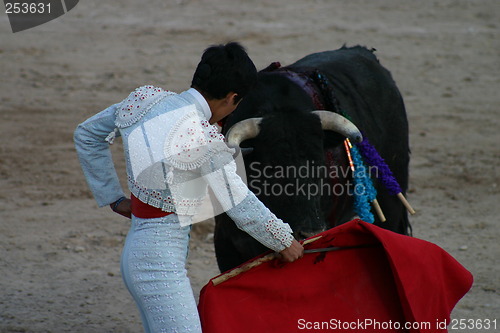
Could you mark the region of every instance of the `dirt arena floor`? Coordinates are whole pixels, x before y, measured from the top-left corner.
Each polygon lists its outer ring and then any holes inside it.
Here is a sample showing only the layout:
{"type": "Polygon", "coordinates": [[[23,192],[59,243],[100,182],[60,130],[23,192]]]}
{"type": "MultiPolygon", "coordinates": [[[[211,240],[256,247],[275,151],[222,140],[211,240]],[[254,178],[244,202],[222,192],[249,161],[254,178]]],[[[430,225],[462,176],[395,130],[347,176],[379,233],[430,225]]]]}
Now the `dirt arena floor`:
{"type": "MultiPolygon", "coordinates": [[[[274,60],[286,65],[309,53],[359,44],[376,49],[380,62],[391,71],[405,99],[409,119],[412,155],[409,199],[418,212],[411,220],[415,236],[439,244],[474,274],[473,288],[457,305],[452,314],[453,319],[495,320],[500,331],[500,271],[499,266],[500,164],[500,2],[496,0],[350,0],[280,0],[272,1],[188,0],[152,1],[110,0],[82,0],[73,10],[58,19],[24,32],[12,33],[5,13],[0,14],[0,204],[0,332],[141,332],[139,314],[121,281],[118,258],[130,222],[105,208],[99,210],[87,187],[78,163],[72,140],[75,125],[110,105],[120,101],[139,85],[152,84],[179,92],[187,88],[202,51],[211,44],[236,40],[245,45],[260,70],[274,60]]],[[[217,273],[212,242],[213,223],[205,222],[194,226],[188,269],[196,296],[204,284],[217,273]]],[[[124,174],[121,146],[117,143],[112,147],[121,178],[124,174]]],[[[452,332],[494,332],[473,327],[452,332]]]]}

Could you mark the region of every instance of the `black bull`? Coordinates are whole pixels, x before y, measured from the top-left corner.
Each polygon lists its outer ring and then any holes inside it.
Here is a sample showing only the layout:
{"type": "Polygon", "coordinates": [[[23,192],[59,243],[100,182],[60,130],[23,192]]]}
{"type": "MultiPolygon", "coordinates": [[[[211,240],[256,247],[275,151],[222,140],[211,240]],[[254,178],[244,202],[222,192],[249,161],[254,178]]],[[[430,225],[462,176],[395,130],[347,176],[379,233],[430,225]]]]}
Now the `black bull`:
{"type": "MultiPolygon", "coordinates": [[[[272,212],[293,228],[295,238],[301,239],[350,220],[354,217],[352,176],[344,143],[345,137],[333,131],[324,131],[319,117],[313,114],[313,110],[324,109],[341,114],[352,121],[377,150],[387,163],[405,193],[408,183],[409,145],[407,117],[402,97],[389,71],[382,66],[372,51],[360,46],[350,48],[344,47],[338,50],[311,54],[284,68],[274,65],[260,72],[257,83],[236,109],[225,121],[223,128],[224,135],[234,125],[243,120],[257,117],[261,118],[258,135],[241,142],[241,148],[252,148],[251,152],[244,157],[249,187],[272,212]]],[[[220,270],[224,271],[268,250],[243,231],[239,230],[226,214],[217,216],[214,239],[216,254],[220,270]]],[[[375,224],[402,234],[408,234],[410,227],[406,210],[397,198],[388,194],[386,189],[375,180],[375,187],[378,193],[377,198],[387,221],[382,223],[376,216],[375,224]]]]}

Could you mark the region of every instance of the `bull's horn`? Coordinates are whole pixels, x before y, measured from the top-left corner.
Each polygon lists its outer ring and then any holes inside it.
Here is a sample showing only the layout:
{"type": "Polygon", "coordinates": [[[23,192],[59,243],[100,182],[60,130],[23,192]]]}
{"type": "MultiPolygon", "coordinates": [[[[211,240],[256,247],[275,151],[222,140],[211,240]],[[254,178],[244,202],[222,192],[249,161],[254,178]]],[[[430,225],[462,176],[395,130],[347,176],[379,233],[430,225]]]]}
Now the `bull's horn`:
{"type": "Polygon", "coordinates": [[[228,145],[232,147],[237,147],[245,140],[253,138],[258,135],[260,130],[259,125],[262,119],[263,118],[250,118],[241,121],[233,125],[229,130],[226,136],[227,138],[228,145]]]}
{"type": "Polygon", "coordinates": [[[320,118],[323,130],[328,130],[336,132],[348,138],[355,143],[360,143],[363,139],[362,135],[358,128],[350,121],[346,118],[336,113],[329,111],[321,110],[317,110],[312,112],[320,118]]]}

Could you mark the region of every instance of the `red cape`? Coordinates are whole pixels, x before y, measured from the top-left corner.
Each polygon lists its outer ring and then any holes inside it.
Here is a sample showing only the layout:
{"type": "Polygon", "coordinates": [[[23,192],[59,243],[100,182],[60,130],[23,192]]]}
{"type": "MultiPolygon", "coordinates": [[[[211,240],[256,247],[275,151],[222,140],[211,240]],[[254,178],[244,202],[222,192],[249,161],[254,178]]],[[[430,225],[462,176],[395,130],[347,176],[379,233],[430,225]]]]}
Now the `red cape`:
{"type": "Polygon", "coordinates": [[[321,233],[321,238],[304,247],[310,249],[367,245],[371,246],[337,251],[305,254],[303,258],[287,265],[273,259],[216,285],[211,280],[202,290],[200,295],[199,310],[204,333],[286,333],[310,331],[325,332],[339,330],[343,332],[446,332],[452,309],[472,286],[472,275],[443,249],[429,242],[391,232],[360,220],[355,220],[321,233]]]}

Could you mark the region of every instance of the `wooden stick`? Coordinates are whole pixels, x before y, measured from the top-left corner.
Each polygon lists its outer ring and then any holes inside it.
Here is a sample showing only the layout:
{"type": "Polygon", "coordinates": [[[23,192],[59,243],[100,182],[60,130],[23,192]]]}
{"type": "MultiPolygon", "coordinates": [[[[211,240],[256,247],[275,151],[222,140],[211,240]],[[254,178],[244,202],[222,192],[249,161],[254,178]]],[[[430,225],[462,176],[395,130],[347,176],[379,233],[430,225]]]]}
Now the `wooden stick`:
{"type": "Polygon", "coordinates": [[[355,169],[353,161],[350,150],[351,147],[352,149],[352,145],[350,143],[349,139],[345,139],[347,140],[344,140],[344,144],[345,148],[349,163],[351,171],[354,173],[355,171],[355,169]]]}
{"type": "Polygon", "coordinates": [[[310,238],[306,240],[302,243],[302,245],[306,245],[311,243],[321,238],[323,236],[318,236],[316,237],[310,238]]]}
{"type": "MultiPolygon", "coordinates": [[[[279,258],[279,253],[270,253],[265,256],[243,265],[230,271],[211,280],[214,286],[215,286],[228,280],[229,279],[249,270],[262,264],[263,263],[279,258]]],[[[323,236],[319,236],[305,240],[302,244],[303,245],[309,244],[321,238],[323,236]]]]}
{"type": "Polygon", "coordinates": [[[414,215],[416,213],[415,211],[406,199],[402,193],[398,193],[397,196],[401,201],[411,215],[414,215]]]}
{"type": "Polygon", "coordinates": [[[212,282],[214,286],[226,281],[231,278],[236,276],[257,266],[258,266],[263,263],[276,259],[279,255],[276,253],[271,253],[267,255],[242,266],[234,269],[216,278],[212,279],[212,282]]]}
{"type": "Polygon", "coordinates": [[[372,202],[374,208],[378,216],[381,221],[382,222],[386,222],[386,218],[379,204],[377,199],[374,199],[372,202]]]}

